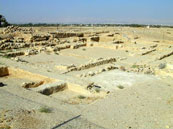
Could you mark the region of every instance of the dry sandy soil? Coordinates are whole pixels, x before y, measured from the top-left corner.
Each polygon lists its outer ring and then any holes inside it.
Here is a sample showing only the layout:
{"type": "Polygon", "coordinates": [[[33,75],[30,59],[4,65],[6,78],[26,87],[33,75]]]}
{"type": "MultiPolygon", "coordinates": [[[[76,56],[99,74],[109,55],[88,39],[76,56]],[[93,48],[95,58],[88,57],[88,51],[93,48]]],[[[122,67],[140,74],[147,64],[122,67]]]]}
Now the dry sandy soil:
{"type": "Polygon", "coordinates": [[[95,129],[99,129],[103,128],[108,129],[112,128],[123,129],[136,129],[155,128],[159,129],[168,128],[173,128],[173,35],[173,29],[169,28],[141,28],[119,27],[46,27],[25,28],[14,27],[0,28],[0,129],[49,129],[70,128],[79,129],[84,128],[95,129]]]}

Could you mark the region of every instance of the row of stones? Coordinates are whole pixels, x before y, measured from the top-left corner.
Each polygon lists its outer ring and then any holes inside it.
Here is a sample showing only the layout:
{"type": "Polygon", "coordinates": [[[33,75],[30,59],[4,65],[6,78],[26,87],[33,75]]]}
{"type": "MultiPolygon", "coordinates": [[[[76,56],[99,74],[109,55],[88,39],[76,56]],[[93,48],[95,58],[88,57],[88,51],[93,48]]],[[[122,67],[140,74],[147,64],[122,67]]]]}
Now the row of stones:
{"type": "Polygon", "coordinates": [[[88,77],[91,76],[89,77],[94,76],[100,74],[104,72],[113,70],[118,69],[118,67],[114,65],[109,65],[111,66],[107,66],[104,68],[102,68],[96,71],[89,71],[89,72],[78,75],[80,77],[88,77]]]}
{"type": "Polygon", "coordinates": [[[91,77],[102,73],[108,71],[117,69],[128,72],[133,72],[137,73],[150,74],[154,75],[155,73],[154,69],[149,67],[150,66],[143,66],[145,65],[136,66],[139,68],[132,68],[134,67],[130,68],[126,68],[122,66],[119,66],[111,65],[109,66],[104,67],[106,68],[102,68],[96,71],[89,71],[89,72],[78,75],[76,76],[81,77],[91,77]]]}
{"type": "Polygon", "coordinates": [[[110,58],[106,59],[102,59],[96,60],[92,62],[90,62],[86,64],[78,66],[71,67],[71,68],[67,70],[68,71],[64,73],[67,73],[73,71],[79,71],[91,68],[102,65],[110,63],[116,62],[116,58],[110,58]]]}
{"type": "Polygon", "coordinates": [[[34,32],[32,28],[27,29],[29,28],[23,28],[16,26],[9,26],[5,28],[3,32],[5,34],[17,32],[29,33],[33,33],[34,32]]]}
{"type": "MultiPolygon", "coordinates": [[[[53,52],[59,51],[64,49],[73,48],[71,49],[76,49],[80,47],[86,46],[86,43],[79,43],[75,44],[72,46],[68,44],[64,45],[66,44],[61,45],[57,45],[54,47],[51,46],[43,47],[40,49],[32,49],[25,51],[18,51],[5,53],[4,56],[11,57],[21,56],[24,55],[28,56],[29,55],[35,55],[42,52],[43,51],[48,52],[52,51],[53,52]]],[[[22,44],[18,43],[20,44],[16,44],[12,46],[8,46],[8,48],[15,49],[20,48],[31,47],[41,45],[37,43],[35,44],[22,44]]],[[[4,46],[8,44],[4,44],[0,47],[5,48],[7,48],[7,46],[4,46]]],[[[46,44],[44,44],[44,45],[48,45],[46,44]]],[[[43,42],[42,44],[43,46],[43,42]]]]}

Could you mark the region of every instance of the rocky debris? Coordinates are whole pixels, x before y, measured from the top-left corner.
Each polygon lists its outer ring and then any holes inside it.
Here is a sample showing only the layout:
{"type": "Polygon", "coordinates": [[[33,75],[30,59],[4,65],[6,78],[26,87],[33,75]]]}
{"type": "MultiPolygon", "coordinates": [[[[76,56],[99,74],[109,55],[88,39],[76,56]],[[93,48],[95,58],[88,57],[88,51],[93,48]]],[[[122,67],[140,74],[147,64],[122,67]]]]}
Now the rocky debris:
{"type": "Polygon", "coordinates": [[[8,42],[13,42],[13,40],[8,38],[9,39],[4,39],[0,41],[0,45],[1,45],[8,42]]]}
{"type": "Polygon", "coordinates": [[[92,43],[87,43],[87,46],[92,47],[90,46],[94,46],[94,44],[92,43]]]}
{"type": "Polygon", "coordinates": [[[58,45],[52,49],[54,50],[52,51],[59,51],[64,49],[68,49],[72,46],[68,44],[61,44],[63,45],[58,45]]]}
{"type": "Polygon", "coordinates": [[[98,86],[94,84],[94,82],[90,83],[89,83],[86,88],[88,90],[93,93],[99,93],[101,90],[101,86],[98,86]]]}
{"type": "Polygon", "coordinates": [[[79,40],[75,39],[74,38],[73,42],[77,42],[79,40]]]}
{"type": "Polygon", "coordinates": [[[16,49],[29,47],[35,44],[25,43],[16,43],[8,42],[4,42],[6,43],[1,43],[0,46],[0,50],[5,50],[16,49]]]}
{"type": "Polygon", "coordinates": [[[84,33],[65,33],[57,32],[59,33],[55,32],[51,32],[53,33],[49,33],[54,37],[52,38],[62,38],[75,37],[84,37],[84,33]]]}
{"type": "Polygon", "coordinates": [[[39,82],[27,82],[29,83],[25,82],[23,83],[22,86],[24,88],[35,88],[45,83],[43,82],[45,81],[41,81],[39,82]]]}
{"type": "Polygon", "coordinates": [[[123,44],[125,42],[121,41],[114,41],[113,44],[123,44]]]}
{"type": "Polygon", "coordinates": [[[157,44],[150,46],[150,48],[155,48],[159,45],[157,44]]]}
{"type": "Polygon", "coordinates": [[[137,36],[135,37],[134,38],[134,39],[138,39],[141,38],[137,36]]]}
{"type": "Polygon", "coordinates": [[[161,60],[168,57],[173,55],[173,51],[170,52],[166,54],[164,54],[164,55],[159,57],[158,60],[161,60]]]}
{"type": "Polygon", "coordinates": [[[111,33],[108,31],[98,31],[96,32],[95,33],[95,34],[99,34],[106,33],[111,33]]]}
{"type": "Polygon", "coordinates": [[[4,29],[3,33],[5,34],[17,32],[21,32],[27,34],[33,33],[34,32],[32,28],[22,28],[18,26],[12,26],[14,25],[10,26],[9,26],[4,29]]]}
{"type": "Polygon", "coordinates": [[[47,53],[49,53],[54,52],[52,51],[57,52],[55,51],[54,50],[54,47],[50,46],[49,47],[45,47],[45,50],[43,50],[47,53]]]}
{"type": "Polygon", "coordinates": [[[52,44],[47,41],[40,41],[42,42],[38,42],[30,43],[31,48],[32,47],[35,46],[48,46],[52,44]]]}
{"type": "Polygon", "coordinates": [[[25,53],[26,56],[32,55],[36,55],[40,52],[36,49],[30,49],[32,50],[27,50],[25,53]]]}
{"type": "Polygon", "coordinates": [[[149,67],[148,68],[144,68],[142,71],[142,73],[147,74],[149,74],[154,75],[155,73],[154,69],[153,69],[149,67]]]}
{"type": "Polygon", "coordinates": [[[13,59],[18,62],[29,63],[28,61],[21,59],[17,57],[13,58],[10,59],[13,59]]]}
{"type": "MultiPolygon", "coordinates": [[[[95,75],[95,72],[92,71],[89,71],[87,74],[88,74],[88,76],[94,76],[95,75]]],[[[87,76],[87,75],[86,75],[87,76]]]]}
{"type": "Polygon", "coordinates": [[[58,55],[61,54],[57,51],[55,51],[54,54],[58,55]]]}
{"type": "Polygon", "coordinates": [[[67,83],[63,82],[64,81],[60,81],[58,82],[47,84],[45,84],[35,88],[31,88],[31,90],[33,90],[42,94],[46,95],[50,95],[56,92],[62,91],[66,89],[67,87],[67,83]]]}
{"type": "Polygon", "coordinates": [[[158,67],[159,69],[163,69],[166,68],[166,63],[160,63],[158,67]]]}
{"type": "Polygon", "coordinates": [[[113,69],[118,69],[118,67],[114,65],[109,65],[111,66],[106,66],[105,69],[106,71],[115,70],[113,69]]]}
{"type": "Polygon", "coordinates": [[[56,68],[62,70],[66,70],[76,67],[74,64],[69,65],[65,65],[61,64],[62,65],[57,65],[56,68]]]}
{"type": "Polygon", "coordinates": [[[14,39],[14,34],[0,34],[0,40],[4,40],[5,39],[9,40],[10,39],[14,39]]]}
{"type": "Polygon", "coordinates": [[[85,43],[76,43],[78,44],[71,45],[72,50],[73,49],[77,49],[78,48],[87,46],[87,44],[85,43]]]}
{"type": "Polygon", "coordinates": [[[25,42],[24,38],[18,37],[16,37],[13,41],[13,42],[18,43],[24,43],[25,42]]]}
{"type": "Polygon", "coordinates": [[[10,52],[5,54],[4,56],[7,57],[13,57],[25,55],[25,52],[18,51],[16,52],[10,52]]]}
{"type": "Polygon", "coordinates": [[[126,68],[124,66],[120,66],[119,69],[123,71],[126,71],[126,68]]]}
{"type": "Polygon", "coordinates": [[[147,49],[146,47],[141,47],[142,50],[147,49]]]}
{"type": "Polygon", "coordinates": [[[6,86],[5,85],[5,84],[1,82],[0,83],[0,87],[6,86]]]}
{"type": "Polygon", "coordinates": [[[152,41],[158,43],[161,41],[152,41]]]}
{"type": "Polygon", "coordinates": [[[8,76],[9,75],[9,71],[7,66],[2,66],[1,64],[0,69],[0,77],[8,76]]]}
{"type": "Polygon", "coordinates": [[[62,41],[61,43],[59,38],[54,38],[50,37],[49,42],[51,42],[57,44],[62,44],[62,41]]]}
{"type": "Polygon", "coordinates": [[[99,42],[100,38],[99,36],[95,36],[90,38],[91,40],[92,41],[99,42]]]}
{"type": "Polygon", "coordinates": [[[149,66],[145,65],[132,65],[131,67],[126,69],[127,72],[133,72],[146,74],[150,74],[154,75],[155,74],[155,70],[149,66]]]}
{"type": "Polygon", "coordinates": [[[66,66],[66,69],[70,69],[75,67],[77,67],[73,64],[66,66]]]}
{"type": "Polygon", "coordinates": [[[114,34],[110,34],[106,35],[109,37],[114,37],[114,34]]]}
{"type": "Polygon", "coordinates": [[[60,43],[60,44],[64,44],[68,43],[68,40],[62,40],[61,38],[60,43]]]}
{"type": "Polygon", "coordinates": [[[110,63],[116,62],[116,58],[108,58],[106,59],[98,59],[90,62],[86,64],[82,65],[69,69],[66,73],[73,71],[79,71],[87,69],[101,65],[102,65],[110,63]]]}
{"type": "Polygon", "coordinates": [[[90,71],[87,73],[85,73],[78,76],[80,77],[85,77],[94,76],[100,74],[104,72],[113,70],[118,69],[118,67],[113,65],[109,65],[111,66],[107,66],[104,68],[100,69],[96,71],[90,71]]]}
{"type": "Polygon", "coordinates": [[[87,38],[79,38],[79,41],[85,43],[83,42],[87,42],[87,38]]]}
{"type": "MultiPolygon", "coordinates": [[[[114,48],[117,49],[125,47],[121,44],[115,44],[114,48]]],[[[113,44],[114,44],[114,43],[113,42],[113,44]]]]}
{"type": "Polygon", "coordinates": [[[144,52],[141,53],[141,55],[146,55],[155,51],[157,50],[155,49],[151,49],[153,50],[148,50],[144,52]]]}
{"type": "Polygon", "coordinates": [[[36,34],[38,35],[33,35],[30,40],[32,42],[36,42],[45,41],[49,40],[50,36],[51,35],[42,35],[36,34]]]}
{"type": "Polygon", "coordinates": [[[92,89],[93,85],[94,87],[94,82],[92,82],[88,84],[86,88],[88,89],[86,90],[92,89]]]}

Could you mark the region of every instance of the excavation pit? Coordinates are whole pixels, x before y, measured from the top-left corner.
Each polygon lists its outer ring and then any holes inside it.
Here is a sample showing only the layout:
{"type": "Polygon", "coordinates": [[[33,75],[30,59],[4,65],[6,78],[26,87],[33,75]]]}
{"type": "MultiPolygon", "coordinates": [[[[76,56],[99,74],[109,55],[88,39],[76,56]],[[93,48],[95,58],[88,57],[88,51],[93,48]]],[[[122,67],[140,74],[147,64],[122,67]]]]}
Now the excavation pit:
{"type": "Polygon", "coordinates": [[[51,83],[56,81],[58,80],[54,79],[48,77],[33,73],[20,69],[9,67],[3,67],[2,71],[0,71],[4,74],[0,74],[4,76],[0,78],[0,82],[1,81],[8,85],[17,85],[21,86],[25,88],[37,87],[43,84],[46,84],[51,83]]]}

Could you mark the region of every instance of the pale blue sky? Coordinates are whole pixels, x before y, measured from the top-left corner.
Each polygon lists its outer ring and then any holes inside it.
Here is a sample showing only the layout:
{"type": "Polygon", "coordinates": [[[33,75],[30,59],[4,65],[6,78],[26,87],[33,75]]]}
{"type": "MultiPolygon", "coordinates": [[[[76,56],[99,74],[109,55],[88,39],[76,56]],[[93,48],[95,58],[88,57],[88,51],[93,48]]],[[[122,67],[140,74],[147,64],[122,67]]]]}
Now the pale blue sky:
{"type": "Polygon", "coordinates": [[[152,24],[173,24],[173,0],[0,0],[0,14],[4,15],[10,23],[26,23],[30,22],[37,23],[41,22],[44,23],[129,23],[152,24]]]}

